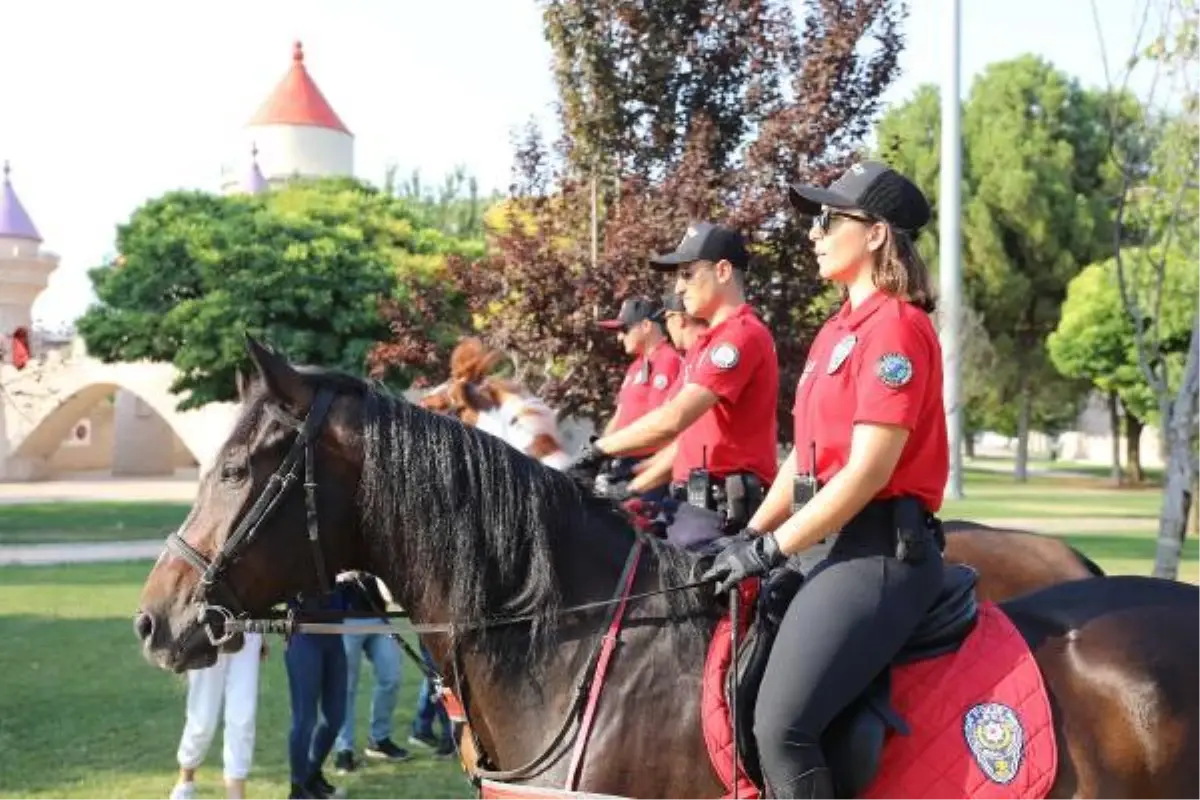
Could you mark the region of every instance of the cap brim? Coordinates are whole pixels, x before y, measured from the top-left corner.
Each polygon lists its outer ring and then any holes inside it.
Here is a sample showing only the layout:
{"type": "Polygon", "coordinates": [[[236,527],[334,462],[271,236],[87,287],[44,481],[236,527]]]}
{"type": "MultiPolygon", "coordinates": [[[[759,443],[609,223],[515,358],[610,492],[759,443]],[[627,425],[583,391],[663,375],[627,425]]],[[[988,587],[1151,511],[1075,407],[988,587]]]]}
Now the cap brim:
{"type": "Polygon", "coordinates": [[[653,269],[661,271],[672,271],[681,265],[692,263],[699,259],[688,255],[674,252],[661,255],[656,255],[649,259],[649,263],[653,269]]]}
{"type": "Polygon", "coordinates": [[[624,328],[624,323],[618,319],[608,319],[606,320],[602,320],[597,323],[599,327],[611,330],[618,330],[624,328]]]}
{"type": "Polygon", "coordinates": [[[792,185],[789,190],[789,197],[792,205],[799,213],[813,215],[819,214],[823,205],[834,208],[852,208],[856,205],[853,200],[837,193],[819,187],[803,185],[792,185]]]}

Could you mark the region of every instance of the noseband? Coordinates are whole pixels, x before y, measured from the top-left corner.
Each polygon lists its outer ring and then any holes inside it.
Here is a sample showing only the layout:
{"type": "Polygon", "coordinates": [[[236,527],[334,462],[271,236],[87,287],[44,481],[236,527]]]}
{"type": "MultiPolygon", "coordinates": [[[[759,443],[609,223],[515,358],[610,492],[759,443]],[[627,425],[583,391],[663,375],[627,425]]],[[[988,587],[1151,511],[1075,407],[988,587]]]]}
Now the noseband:
{"type": "Polygon", "coordinates": [[[334,392],[323,387],[318,393],[306,417],[301,420],[275,408],[272,412],[299,432],[290,450],[250,509],[211,561],[182,537],[177,530],[166,538],[166,549],[181,558],[200,573],[201,598],[203,602],[198,615],[213,646],[225,643],[235,635],[229,623],[247,613],[227,579],[227,570],[238,560],[240,551],[253,540],[260,527],[278,507],[290,488],[299,479],[298,470],[303,457],[307,535],[312,551],[317,577],[323,592],[331,588],[319,539],[319,523],[316,504],[315,457],[315,443],[332,404],[334,392]],[[219,620],[222,624],[219,636],[213,629],[213,623],[219,620]]]}

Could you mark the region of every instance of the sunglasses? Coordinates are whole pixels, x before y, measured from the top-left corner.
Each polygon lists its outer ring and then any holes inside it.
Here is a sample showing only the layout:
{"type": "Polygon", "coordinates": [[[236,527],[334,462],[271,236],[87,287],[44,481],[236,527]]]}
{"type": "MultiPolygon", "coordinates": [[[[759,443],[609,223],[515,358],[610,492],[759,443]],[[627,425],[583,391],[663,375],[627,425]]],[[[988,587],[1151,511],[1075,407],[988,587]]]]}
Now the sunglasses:
{"type": "Polygon", "coordinates": [[[868,224],[874,224],[879,221],[869,216],[854,214],[833,209],[826,208],[814,217],[814,223],[821,231],[823,235],[829,234],[832,228],[835,219],[846,219],[868,224]]]}

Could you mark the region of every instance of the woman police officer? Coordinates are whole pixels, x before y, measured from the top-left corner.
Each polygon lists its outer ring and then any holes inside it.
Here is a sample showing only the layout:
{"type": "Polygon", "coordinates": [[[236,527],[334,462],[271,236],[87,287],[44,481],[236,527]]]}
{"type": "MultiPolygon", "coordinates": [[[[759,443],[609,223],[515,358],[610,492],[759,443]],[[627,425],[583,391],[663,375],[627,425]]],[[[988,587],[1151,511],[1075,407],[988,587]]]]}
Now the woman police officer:
{"type": "Polygon", "coordinates": [[[799,212],[816,216],[810,234],[822,278],[841,284],[847,302],[819,331],[798,384],[795,405],[795,446],[747,529],[719,554],[705,577],[719,580],[718,591],[726,591],[747,576],[763,576],[785,560],[836,533],[827,555],[813,568],[783,618],[762,683],[755,713],[755,734],[769,793],[775,797],[834,797],[833,784],[819,744],[824,729],[892,660],[940,592],[943,565],[934,530],[949,467],[942,394],[942,361],[937,335],[928,314],[934,309],[928,272],[915,250],[913,238],[930,217],[930,205],[915,184],[883,164],[868,162],[852,166],[827,189],[798,185],[790,190],[792,204],[799,212]]]}

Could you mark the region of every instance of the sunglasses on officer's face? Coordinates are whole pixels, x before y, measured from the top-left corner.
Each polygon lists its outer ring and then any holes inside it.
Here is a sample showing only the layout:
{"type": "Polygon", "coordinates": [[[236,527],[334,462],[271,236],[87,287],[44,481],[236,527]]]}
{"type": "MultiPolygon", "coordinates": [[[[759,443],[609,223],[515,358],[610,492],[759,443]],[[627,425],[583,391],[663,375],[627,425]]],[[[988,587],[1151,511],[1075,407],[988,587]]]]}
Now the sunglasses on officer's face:
{"type": "Polygon", "coordinates": [[[833,226],[834,219],[846,219],[860,222],[866,224],[874,224],[879,221],[866,215],[858,215],[834,209],[824,208],[818,215],[814,217],[814,225],[820,229],[823,235],[829,234],[833,226]]]}

